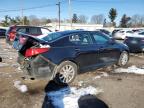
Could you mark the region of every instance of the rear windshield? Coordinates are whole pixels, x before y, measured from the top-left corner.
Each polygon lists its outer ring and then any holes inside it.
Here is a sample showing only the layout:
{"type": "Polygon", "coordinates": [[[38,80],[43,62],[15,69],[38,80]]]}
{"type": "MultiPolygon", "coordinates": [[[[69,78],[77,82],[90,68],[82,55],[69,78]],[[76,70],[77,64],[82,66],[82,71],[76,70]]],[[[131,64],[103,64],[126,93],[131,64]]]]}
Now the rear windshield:
{"type": "Polygon", "coordinates": [[[48,42],[53,41],[61,37],[62,35],[59,33],[50,33],[52,34],[48,34],[46,37],[42,38],[44,40],[48,42]]]}

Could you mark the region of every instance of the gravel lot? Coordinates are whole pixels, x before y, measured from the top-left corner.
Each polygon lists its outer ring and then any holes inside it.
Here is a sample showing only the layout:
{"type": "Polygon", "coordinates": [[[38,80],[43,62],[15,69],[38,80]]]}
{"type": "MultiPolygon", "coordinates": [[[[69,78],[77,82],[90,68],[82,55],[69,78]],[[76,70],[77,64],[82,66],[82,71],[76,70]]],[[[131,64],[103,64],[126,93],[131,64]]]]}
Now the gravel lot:
{"type": "MultiPolygon", "coordinates": [[[[105,102],[109,107],[110,108],[144,108],[144,75],[131,74],[125,73],[113,73],[113,68],[111,67],[107,67],[109,68],[100,69],[96,71],[92,72],[88,72],[77,76],[76,80],[69,86],[81,88],[89,86],[89,85],[103,90],[103,92],[97,95],[97,97],[105,102]]],[[[16,51],[6,44],[4,39],[0,39],[0,55],[3,59],[3,61],[0,65],[0,108],[41,108],[45,96],[45,92],[44,90],[48,82],[45,80],[33,80],[35,81],[27,80],[23,80],[21,79],[22,75],[23,75],[21,69],[20,71],[19,66],[16,62],[16,59],[17,55],[16,51]],[[18,80],[23,82],[22,83],[27,85],[28,89],[27,93],[22,93],[15,88],[14,86],[14,82],[18,80]]],[[[130,61],[126,67],[128,67],[134,65],[138,67],[144,67],[144,57],[141,53],[139,58],[139,56],[135,56],[133,53],[130,57],[130,61]]]]}

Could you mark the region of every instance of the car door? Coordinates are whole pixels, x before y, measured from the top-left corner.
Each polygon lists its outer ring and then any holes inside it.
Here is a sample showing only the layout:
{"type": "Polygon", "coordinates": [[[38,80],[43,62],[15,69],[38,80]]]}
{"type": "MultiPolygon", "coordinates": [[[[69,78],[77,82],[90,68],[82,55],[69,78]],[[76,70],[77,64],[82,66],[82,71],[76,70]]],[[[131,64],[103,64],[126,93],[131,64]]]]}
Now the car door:
{"type": "MultiPolygon", "coordinates": [[[[75,59],[76,61],[79,65],[81,70],[84,70],[90,68],[94,65],[96,61],[94,59],[96,50],[94,49],[90,35],[88,32],[82,32],[84,33],[80,33],[74,34],[70,36],[70,41],[74,44],[75,48],[74,46],[75,50],[74,48],[75,52],[75,59]]],[[[97,53],[98,55],[98,52],[97,53]]]]}
{"type": "Polygon", "coordinates": [[[107,63],[112,63],[117,61],[119,54],[120,53],[119,50],[115,44],[112,40],[112,39],[99,32],[92,32],[92,37],[96,48],[97,47],[99,50],[99,55],[98,62],[99,60],[99,65],[105,65],[107,63]]]}

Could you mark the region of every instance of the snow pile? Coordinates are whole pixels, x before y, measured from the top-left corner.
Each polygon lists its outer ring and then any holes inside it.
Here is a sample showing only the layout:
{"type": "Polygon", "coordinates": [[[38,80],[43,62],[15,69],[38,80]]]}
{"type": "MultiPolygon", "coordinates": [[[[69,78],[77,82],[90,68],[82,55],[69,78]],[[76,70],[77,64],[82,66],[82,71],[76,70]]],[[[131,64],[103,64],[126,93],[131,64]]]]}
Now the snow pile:
{"type": "Polygon", "coordinates": [[[100,79],[102,77],[108,77],[109,76],[108,73],[104,72],[101,72],[101,75],[96,76],[94,79],[100,79]]]}
{"type": "Polygon", "coordinates": [[[144,75],[144,68],[139,68],[134,65],[133,66],[126,68],[128,69],[123,68],[119,68],[114,71],[114,72],[119,73],[125,73],[123,72],[128,73],[142,74],[144,75]]]}
{"type": "Polygon", "coordinates": [[[84,88],[78,89],[74,87],[70,88],[66,88],[56,91],[45,94],[52,100],[53,105],[57,107],[55,108],[78,108],[78,100],[81,96],[88,95],[88,94],[95,95],[101,92],[102,92],[102,90],[94,88],[95,87],[90,86],[86,88],[84,88]]]}
{"type": "Polygon", "coordinates": [[[17,89],[23,93],[27,92],[28,90],[27,86],[22,84],[21,85],[21,81],[16,81],[15,80],[14,85],[17,89]]]}
{"type": "Polygon", "coordinates": [[[79,81],[78,83],[79,84],[77,85],[81,87],[84,83],[83,81],[79,81]]]}
{"type": "Polygon", "coordinates": [[[10,65],[6,63],[0,63],[0,67],[5,67],[10,65]]]}

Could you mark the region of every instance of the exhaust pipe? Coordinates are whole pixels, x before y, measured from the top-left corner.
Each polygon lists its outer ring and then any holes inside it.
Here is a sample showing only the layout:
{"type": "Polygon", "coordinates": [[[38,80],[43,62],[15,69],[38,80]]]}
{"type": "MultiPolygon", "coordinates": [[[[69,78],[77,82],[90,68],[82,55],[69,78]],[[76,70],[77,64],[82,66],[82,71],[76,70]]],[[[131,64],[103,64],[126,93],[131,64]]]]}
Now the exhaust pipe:
{"type": "Polygon", "coordinates": [[[2,58],[0,56],[0,62],[2,62],[2,58]]]}

